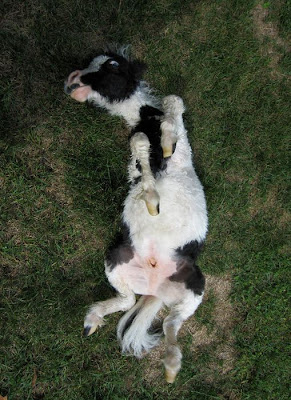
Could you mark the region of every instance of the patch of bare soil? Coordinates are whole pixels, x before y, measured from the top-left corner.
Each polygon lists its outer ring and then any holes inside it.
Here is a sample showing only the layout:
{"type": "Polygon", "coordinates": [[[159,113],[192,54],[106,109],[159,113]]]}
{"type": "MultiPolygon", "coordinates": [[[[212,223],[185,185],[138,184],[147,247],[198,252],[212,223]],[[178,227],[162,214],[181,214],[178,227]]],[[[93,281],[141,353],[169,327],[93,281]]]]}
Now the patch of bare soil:
{"type": "Polygon", "coordinates": [[[205,280],[207,281],[205,302],[208,298],[208,293],[213,292],[215,300],[215,304],[212,316],[214,323],[214,328],[210,335],[205,332],[205,327],[199,327],[199,323],[191,324],[188,329],[193,336],[193,351],[197,347],[205,345],[214,345],[214,359],[206,370],[205,380],[209,382],[213,382],[213,377],[217,376],[217,372],[221,376],[225,375],[233,369],[235,360],[234,339],[232,334],[235,318],[235,311],[230,301],[231,283],[231,279],[229,275],[219,277],[207,275],[205,280]],[[216,375],[212,373],[216,371],[216,375]]]}
{"type": "Polygon", "coordinates": [[[290,49],[290,45],[284,40],[279,36],[279,31],[277,26],[272,22],[266,20],[269,14],[268,9],[263,7],[263,3],[264,2],[260,1],[253,10],[252,15],[253,17],[255,34],[262,44],[262,54],[269,56],[270,60],[270,65],[273,78],[281,78],[284,74],[279,70],[278,65],[283,55],[278,49],[278,47],[289,53],[290,49]],[[269,39],[266,43],[265,39],[269,39]]]}
{"type": "MultiPolygon", "coordinates": [[[[208,275],[206,277],[206,289],[203,304],[207,303],[210,292],[214,297],[214,305],[210,317],[214,327],[210,333],[206,326],[196,320],[194,315],[184,323],[179,333],[180,343],[183,342],[183,337],[192,335],[192,344],[190,349],[194,363],[205,350],[210,354],[209,361],[204,366],[200,376],[205,382],[214,383],[218,378],[222,379],[233,369],[236,358],[234,346],[234,339],[232,331],[235,321],[235,312],[230,300],[231,284],[231,279],[229,275],[225,275],[220,277],[208,275]]],[[[144,375],[145,380],[150,384],[158,380],[162,381],[164,378],[164,370],[161,362],[164,356],[165,350],[165,346],[164,341],[147,356],[148,365],[144,375]]],[[[167,315],[164,310],[160,317],[163,318],[167,315]]]]}

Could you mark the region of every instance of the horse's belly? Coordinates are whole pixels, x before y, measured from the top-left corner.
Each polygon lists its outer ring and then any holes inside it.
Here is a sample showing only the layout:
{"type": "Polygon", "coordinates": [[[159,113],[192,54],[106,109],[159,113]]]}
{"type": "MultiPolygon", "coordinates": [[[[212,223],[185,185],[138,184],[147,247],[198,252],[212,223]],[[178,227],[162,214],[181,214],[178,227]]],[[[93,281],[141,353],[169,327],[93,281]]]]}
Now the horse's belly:
{"type": "Polygon", "coordinates": [[[134,293],[142,295],[156,295],[161,284],[165,282],[165,280],[176,272],[176,264],[173,260],[162,261],[153,256],[145,259],[141,259],[136,254],[133,259],[127,264],[123,264],[116,267],[116,272],[121,276],[123,281],[127,284],[134,293]]]}

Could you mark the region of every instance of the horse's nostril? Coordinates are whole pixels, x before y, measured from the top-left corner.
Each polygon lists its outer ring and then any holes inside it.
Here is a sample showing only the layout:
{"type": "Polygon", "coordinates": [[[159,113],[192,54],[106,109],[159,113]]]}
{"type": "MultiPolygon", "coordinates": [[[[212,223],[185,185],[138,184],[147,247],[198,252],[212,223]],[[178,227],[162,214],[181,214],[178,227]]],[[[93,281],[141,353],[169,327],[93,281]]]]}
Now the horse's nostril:
{"type": "Polygon", "coordinates": [[[76,83],[75,83],[71,85],[70,88],[72,91],[78,88],[79,86],[80,88],[80,84],[76,83]]]}
{"type": "Polygon", "coordinates": [[[73,84],[69,86],[66,83],[64,89],[66,94],[71,95],[72,92],[76,89],[80,87],[81,86],[77,83],[73,83],[73,84]]]}
{"type": "Polygon", "coordinates": [[[69,75],[67,83],[69,87],[70,85],[71,87],[72,82],[73,84],[75,79],[76,80],[77,77],[78,79],[81,75],[81,71],[79,70],[75,70],[77,71],[74,71],[69,75]]]}

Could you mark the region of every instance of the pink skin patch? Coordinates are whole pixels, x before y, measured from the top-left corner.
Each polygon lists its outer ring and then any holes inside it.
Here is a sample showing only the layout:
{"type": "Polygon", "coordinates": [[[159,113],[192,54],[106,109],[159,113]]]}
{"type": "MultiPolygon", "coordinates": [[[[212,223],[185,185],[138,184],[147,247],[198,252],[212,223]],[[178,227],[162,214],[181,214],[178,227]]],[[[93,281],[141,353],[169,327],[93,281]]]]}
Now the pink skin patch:
{"type": "Polygon", "coordinates": [[[70,95],[73,99],[79,102],[85,102],[88,98],[89,95],[91,91],[92,90],[90,86],[81,86],[73,91],[70,95]]]}
{"type": "Polygon", "coordinates": [[[80,70],[76,70],[71,73],[68,78],[66,84],[69,89],[70,87],[75,84],[80,86],[79,87],[73,90],[70,94],[71,97],[75,100],[79,102],[85,102],[88,98],[89,95],[92,90],[90,86],[86,85],[83,85],[83,84],[80,79],[81,75],[82,74],[80,70]]]}
{"type": "Polygon", "coordinates": [[[133,259],[131,259],[129,263],[119,265],[113,269],[113,273],[119,275],[128,285],[134,293],[142,295],[149,295],[156,296],[159,288],[166,280],[168,278],[176,272],[176,263],[170,259],[162,260],[156,257],[142,258],[135,253],[133,259]]]}

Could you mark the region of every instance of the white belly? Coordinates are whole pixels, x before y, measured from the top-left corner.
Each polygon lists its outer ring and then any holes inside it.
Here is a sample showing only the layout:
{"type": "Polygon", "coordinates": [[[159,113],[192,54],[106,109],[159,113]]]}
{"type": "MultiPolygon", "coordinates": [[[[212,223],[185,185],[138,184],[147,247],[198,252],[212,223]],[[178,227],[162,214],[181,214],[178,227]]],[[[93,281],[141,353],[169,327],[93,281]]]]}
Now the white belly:
{"type": "Polygon", "coordinates": [[[134,247],[142,247],[145,238],[155,240],[155,242],[167,243],[168,247],[174,249],[190,241],[195,240],[201,241],[205,239],[207,228],[207,217],[206,204],[203,189],[196,175],[189,176],[185,173],[174,177],[164,176],[157,180],[156,185],[156,189],[160,197],[160,214],[156,216],[151,216],[148,211],[145,203],[138,194],[140,189],[138,185],[132,189],[126,200],[123,215],[123,220],[129,227],[133,242],[134,247]]]}

